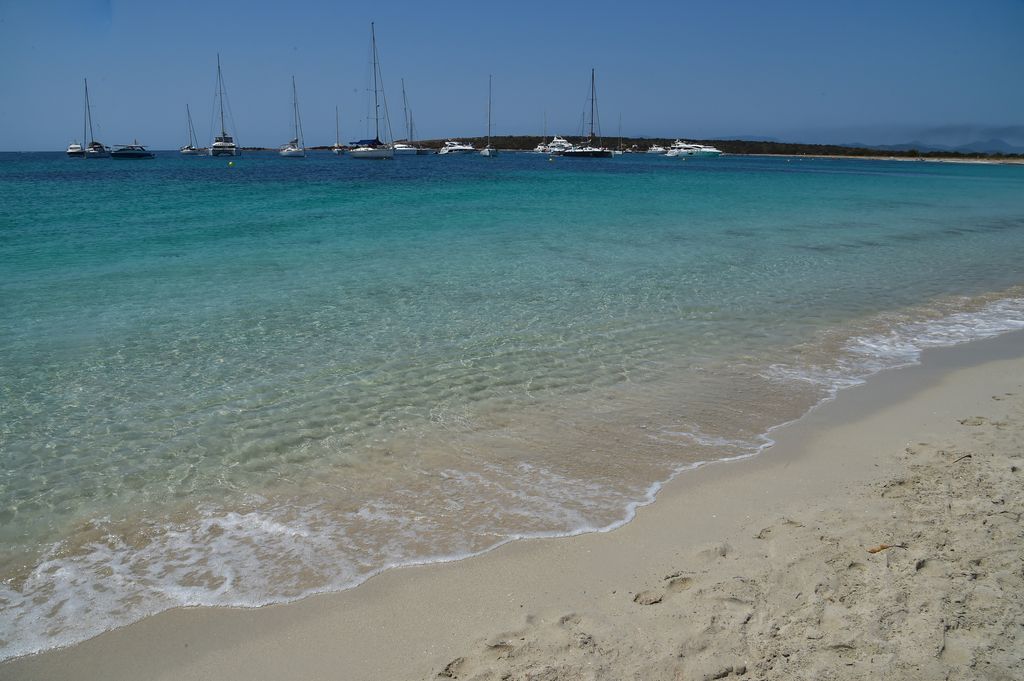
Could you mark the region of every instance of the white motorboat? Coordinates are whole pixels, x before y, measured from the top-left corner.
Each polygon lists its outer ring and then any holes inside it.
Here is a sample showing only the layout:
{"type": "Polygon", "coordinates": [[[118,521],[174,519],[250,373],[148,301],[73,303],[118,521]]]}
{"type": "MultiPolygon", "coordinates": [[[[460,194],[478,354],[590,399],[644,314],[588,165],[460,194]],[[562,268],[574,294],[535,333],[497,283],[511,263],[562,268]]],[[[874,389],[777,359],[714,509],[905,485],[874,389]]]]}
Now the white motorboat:
{"type": "MultiPolygon", "coordinates": [[[[393,159],[395,154],[394,145],[382,142],[380,138],[381,132],[380,124],[381,114],[380,100],[385,98],[381,84],[382,81],[375,39],[375,26],[371,21],[371,46],[373,79],[374,83],[373,92],[375,136],[372,140],[364,140],[354,143],[354,148],[350,149],[349,156],[355,159],[367,159],[374,160],[393,159]]],[[[387,114],[386,98],[384,104],[385,129],[390,132],[390,121],[387,114]]]]}
{"type": "Polygon", "coordinates": [[[402,142],[397,142],[393,143],[394,155],[416,155],[420,152],[418,148],[410,144],[402,142]]]}
{"type": "Polygon", "coordinates": [[[447,140],[444,144],[438,152],[438,153],[443,155],[448,154],[464,154],[475,153],[477,150],[471,145],[454,140],[447,140]]]}
{"type": "Polygon", "coordinates": [[[697,152],[697,148],[696,146],[677,139],[669,147],[665,154],[667,157],[676,157],[695,156],[697,152]]]}
{"type": "Polygon", "coordinates": [[[85,158],[85,151],[81,144],[76,141],[68,145],[66,152],[68,157],[81,158],[85,158]]]}
{"type": "Polygon", "coordinates": [[[215,96],[218,102],[220,126],[220,134],[214,137],[214,141],[211,145],[208,152],[210,156],[238,156],[241,152],[233,137],[227,133],[225,124],[224,113],[224,100],[226,96],[220,63],[219,52],[217,58],[217,90],[215,96]]]}
{"type": "Polygon", "coordinates": [[[570,149],[574,146],[565,139],[558,136],[554,136],[551,142],[547,144],[542,143],[537,146],[534,151],[540,153],[544,153],[552,155],[560,155],[565,151],[570,149]]]}
{"type": "Polygon", "coordinates": [[[187,145],[180,147],[179,151],[181,155],[197,155],[204,154],[206,150],[199,147],[188,105],[186,105],[187,119],[187,132],[189,136],[189,142],[187,145]]]}
{"type": "Polygon", "coordinates": [[[710,145],[697,144],[695,145],[698,149],[696,156],[720,156],[723,152],[715,147],[710,145]]]}
{"type": "Polygon", "coordinates": [[[292,77],[293,93],[293,129],[294,137],[285,145],[279,148],[279,155],[286,157],[305,157],[305,150],[302,138],[302,129],[297,100],[297,93],[294,76],[292,77]]]}
{"type": "Polygon", "coordinates": [[[649,154],[658,155],[665,155],[666,151],[665,147],[658,145],[652,145],[645,153],[649,154]]]}

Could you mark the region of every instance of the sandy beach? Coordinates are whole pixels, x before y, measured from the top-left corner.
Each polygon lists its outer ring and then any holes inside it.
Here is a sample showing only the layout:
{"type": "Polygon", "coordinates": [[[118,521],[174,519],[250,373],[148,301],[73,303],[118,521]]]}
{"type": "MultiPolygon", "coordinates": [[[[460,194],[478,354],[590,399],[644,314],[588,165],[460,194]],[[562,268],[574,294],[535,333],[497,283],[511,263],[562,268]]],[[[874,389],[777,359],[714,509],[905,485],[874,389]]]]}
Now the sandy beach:
{"type": "Polygon", "coordinates": [[[707,466],[680,476],[629,524],[611,533],[515,542],[470,560],[387,571],[353,590],[255,610],[198,608],[170,611],[78,645],[0,664],[3,679],[699,679],[1018,679],[1024,677],[1024,541],[1020,523],[1024,507],[1024,335],[1017,333],[958,347],[926,351],[922,365],[880,374],[773,434],[777,444],[755,459],[707,466]]]}

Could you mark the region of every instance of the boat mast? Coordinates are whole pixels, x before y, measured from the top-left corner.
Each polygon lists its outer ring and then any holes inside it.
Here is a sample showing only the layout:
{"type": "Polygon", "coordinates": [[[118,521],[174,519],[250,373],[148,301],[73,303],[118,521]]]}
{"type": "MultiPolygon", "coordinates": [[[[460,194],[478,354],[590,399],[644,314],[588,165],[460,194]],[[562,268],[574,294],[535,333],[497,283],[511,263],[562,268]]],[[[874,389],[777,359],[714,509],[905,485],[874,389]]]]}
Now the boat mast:
{"type": "Polygon", "coordinates": [[[408,109],[406,91],[404,85],[404,78],[402,78],[401,82],[403,101],[403,114],[405,119],[407,130],[407,142],[411,143],[412,139],[412,132],[411,115],[408,109]]]}
{"type": "Polygon", "coordinates": [[[189,143],[193,148],[198,147],[198,141],[195,134],[194,130],[194,126],[191,118],[189,105],[186,103],[187,118],[189,138],[189,143]]]}
{"type": "Polygon", "coordinates": [[[226,132],[224,120],[223,101],[223,82],[220,62],[219,53],[217,54],[218,74],[218,94],[221,129],[221,138],[226,137],[226,132]]]}
{"type": "Polygon", "coordinates": [[[335,146],[340,147],[340,136],[339,115],[339,111],[336,105],[336,141],[335,146]]]}
{"type": "Polygon", "coordinates": [[[293,84],[293,106],[294,120],[295,136],[298,146],[303,147],[302,137],[301,122],[297,101],[297,93],[294,74],[292,78],[293,84]]]}
{"type": "Polygon", "coordinates": [[[492,87],[492,75],[489,74],[488,102],[487,117],[487,138],[486,147],[490,149],[491,143],[491,101],[492,97],[491,93],[492,87]]]}
{"type": "Polygon", "coordinates": [[[87,93],[87,80],[85,80],[85,87],[86,91],[85,102],[85,109],[83,115],[83,134],[82,141],[83,149],[87,144],[87,139],[86,135],[88,123],[88,107],[89,105],[87,93]]]}
{"type": "Polygon", "coordinates": [[[591,106],[590,135],[591,141],[594,136],[594,115],[596,104],[595,70],[592,67],[592,85],[591,106]]]}
{"type": "Polygon", "coordinates": [[[379,120],[379,108],[377,88],[378,89],[377,57],[375,41],[375,31],[374,22],[371,22],[371,46],[373,66],[374,94],[375,139],[376,141],[380,143],[379,120]]]}
{"type": "Polygon", "coordinates": [[[84,79],[85,85],[85,93],[86,115],[89,132],[89,145],[91,146],[94,141],[94,137],[91,116],[91,108],[88,91],[87,79],[84,79]]]}

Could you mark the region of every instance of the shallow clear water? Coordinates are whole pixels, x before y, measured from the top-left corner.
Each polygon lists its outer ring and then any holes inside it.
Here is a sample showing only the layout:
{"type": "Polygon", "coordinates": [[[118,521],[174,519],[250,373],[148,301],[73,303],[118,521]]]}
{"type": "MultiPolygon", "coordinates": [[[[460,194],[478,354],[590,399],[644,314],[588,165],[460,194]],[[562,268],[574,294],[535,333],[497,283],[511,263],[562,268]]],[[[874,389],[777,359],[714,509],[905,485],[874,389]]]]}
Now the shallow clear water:
{"type": "Polygon", "coordinates": [[[375,164],[323,154],[300,160],[250,154],[234,161],[162,155],[153,161],[76,160],[53,154],[0,155],[0,658],[70,643],[171,606],[192,604],[257,605],[354,585],[389,565],[466,556],[519,536],[598,530],[621,524],[671,476],[702,461],[753,454],[770,443],[767,431],[873,371],[913,362],[923,346],[959,342],[1024,327],[1024,167],[843,160],[732,158],[678,160],[640,155],[606,159],[556,159],[529,154],[476,157],[409,157],[375,164]]]}

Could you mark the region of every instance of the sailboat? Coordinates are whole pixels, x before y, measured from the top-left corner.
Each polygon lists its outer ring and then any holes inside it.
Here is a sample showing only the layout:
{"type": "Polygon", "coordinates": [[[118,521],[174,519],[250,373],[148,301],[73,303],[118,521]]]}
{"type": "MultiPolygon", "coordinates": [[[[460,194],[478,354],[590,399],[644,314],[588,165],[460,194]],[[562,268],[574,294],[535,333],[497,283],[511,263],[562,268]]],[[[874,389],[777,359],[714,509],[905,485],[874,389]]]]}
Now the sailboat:
{"type": "Polygon", "coordinates": [[[596,82],[595,71],[592,67],[590,106],[590,120],[589,137],[583,144],[574,146],[570,149],[564,151],[562,155],[568,157],[612,157],[612,151],[604,147],[600,146],[600,140],[598,140],[598,146],[594,146],[595,118],[600,116],[597,114],[596,91],[596,82]]]}
{"type": "Polygon", "coordinates": [[[194,129],[189,107],[190,106],[186,105],[187,119],[187,131],[189,138],[189,143],[179,149],[180,154],[185,155],[199,155],[205,152],[205,150],[198,147],[198,141],[194,129]]]}
{"type": "Polygon", "coordinates": [[[334,154],[341,155],[345,152],[345,148],[340,142],[339,110],[337,106],[336,108],[336,140],[334,144],[331,148],[331,150],[334,154]]]}
{"type": "Polygon", "coordinates": [[[216,136],[213,143],[209,149],[209,156],[236,156],[240,155],[241,151],[236,144],[232,136],[228,135],[224,120],[224,103],[225,93],[219,55],[218,52],[217,59],[217,86],[216,97],[219,109],[220,131],[220,135],[216,136]]]}
{"type": "Polygon", "coordinates": [[[486,144],[484,149],[480,151],[480,155],[486,157],[494,157],[498,155],[498,150],[491,146],[491,122],[492,94],[492,77],[490,74],[489,77],[488,100],[487,133],[486,144]]]}
{"type": "MultiPolygon", "coordinates": [[[[85,79],[85,116],[89,134],[88,136],[89,142],[83,152],[85,158],[106,158],[110,156],[110,149],[101,143],[95,140],[93,132],[93,127],[91,115],[91,107],[89,97],[87,79],[85,79]]],[[[68,150],[70,156],[72,151],[70,146],[68,150]]]]}
{"type": "Polygon", "coordinates": [[[419,149],[412,144],[412,121],[411,112],[408,107],[407,98],[403,78],[401,81],[403,101],[403,113],[406,126],[406,138],[405,142],[398,142],[394,143],[394,151],[395,155],[415,155],[419,153],[419,149]]]}
{"type": "Polygon", "coordinates": [[[297,100],[297,93],[294,76],[292,77],[293,93],[293,131],[294,135],[293,139],[279,149],[279,155],[287,157],[305,157],[305,149],[303,145],[303,136],[297,100]]]}
{"type": "Polygon", "coordinates": [[[387,128],[390,132],[390,122],[387,111],[386,99],[384,95],[375,38],[375,26],[371,21],[371,51],[372,57],[375,136],[372,140],[362,140],[355,143],[356,147],[350,150],[350,157],[357,159],[392,159],[395,153],[393,145],[382,142],[380,138],[381,100],[384,99],[384,115],[387,128]]]}

